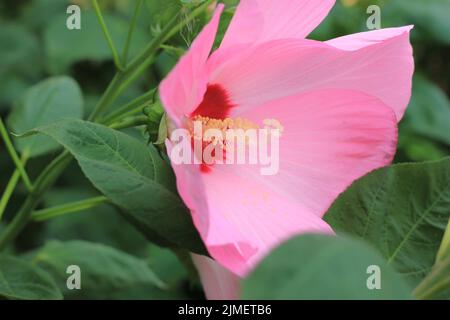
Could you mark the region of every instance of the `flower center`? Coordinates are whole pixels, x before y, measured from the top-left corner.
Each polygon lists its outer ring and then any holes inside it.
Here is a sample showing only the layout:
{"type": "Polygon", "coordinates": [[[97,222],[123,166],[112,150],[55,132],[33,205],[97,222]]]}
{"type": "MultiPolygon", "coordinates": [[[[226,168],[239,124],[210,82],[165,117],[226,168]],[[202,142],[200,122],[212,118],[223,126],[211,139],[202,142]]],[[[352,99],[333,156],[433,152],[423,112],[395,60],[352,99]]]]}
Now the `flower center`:
{"type": "Polygon", "coordinates": [[[220,143],[221,145],[225,145],[224,140],[220,141],[215,140],[212,136],[208,135],[208,130],[217,130],[221,132],[223,137],[225,138],[228,130],[234,130],[241,129],[245,131],[252,129],[259,129],[258,125],[248,120],[239,117],[235,119],[228,117],[224,119],[217,119],[196,115],[188,121],[187,128],[193,138],[199,140],[206,142],[220,143]],[[200,130],[195,130],[195,124],[197,123],[200,130]]]}
{"type": "Polygon", "coordinates": [[[202,102],[198,106],[191,114],[187,115],[187,120],[185,126],[189,133],[191,138],[191,144],[197,159],[201,159],[200,171],[205,172],[209,172],[213,164],[220,163],[224,163],[234,158],[236,152],[242,152],[245,159],[245,153],[250,150],[256,150],[257,144],[260,137],[259,131],[262,130],[265,134],[264,139],[267,139],[271,129],[278,129],[281,133],[284,129],[276,119],[265,119],[263,122],[263,129],[258,125],[250,120],[238,117],[234,118],[229,116],[231,109],[235,107],[231,102],[226,91],[219,84],[213,84],[208,86],[202,102]]]}
{"type": "Polygon", "coordinates": [[[202,163],[200,168],[202,172],[209,172],[211,169],[211,165],[218,162],[222,163],[226,162],[227,152],[228,147],[235,142],[237,129],[240,131],[243,138],[244,148],[246,148],[253,142],[246,133],[250,130],[255,130],[259,128],[259,126],[249,120],[240,118],[233,119],[228,117],[224,119],[216,119],[198,115],[191,118],[187,123],[187,128],[190,134],[192,147],[198,159],[201,159],[202,163]],[[212,163],[204,158],[207,149],[213,160],[212,163]]]}
{"type": "Polygon", "coordinates": [[[218,144],[225,148],[227,143],[225,139],[227,130],[233,129],[231,130],[241,129],[245,131],[249,129],[258,129],[259,126],[246,119],[238,118],[235,119],[228,117],[230,111],[234,106],[231,102],[225,89],[224,89],[218,84],[209,84],[203,99],[199,106],[191,113],[187,122],[187,127],[193,139],[200,140],[205,144],[211,143],[218,144]],[[208,134],[212,130],[219,130],[222,134],[222,138],[208,134]],[[198,128],[194,127],[197,122],[198,128]]]}

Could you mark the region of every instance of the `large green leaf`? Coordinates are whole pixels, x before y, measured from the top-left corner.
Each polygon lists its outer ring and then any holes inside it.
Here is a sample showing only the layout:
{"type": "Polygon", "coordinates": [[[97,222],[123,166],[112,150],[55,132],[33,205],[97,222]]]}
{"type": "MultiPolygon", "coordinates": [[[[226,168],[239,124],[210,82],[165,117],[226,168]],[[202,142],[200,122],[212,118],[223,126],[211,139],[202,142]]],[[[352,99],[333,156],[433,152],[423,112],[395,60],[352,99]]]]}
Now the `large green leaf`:
{"type": "MultiPolygon", "coordinates": [[[[66,12],[69,2],[67,1],[41,0],[37,1],[31,1],[24,3],[21,12],[20,20],[22,24],[26,25],[30,29],[36,31],[36,30],[41,31],[43,27],[52,22],[54,18],[63,12],[66,12]]],[[[65,23],[63,26],[65,27],[65,23]]]]}
{"type": "Polygon", "coordinates": [[[373,248],[359,240],[343,237],[316,235],[304,235],[288,241],[273,251],[250,275],[243,283],[243,298],[248,299],[411,299],[410,287],[405,284],[399,275],[386,265],[385,261],[373,248]],[[369,289],[367,284],[372,282],[373,271],[367,272],[370,265],[379,267],[381,289],[369,289]]]}
{"type": "Polygon", "coordinates": [[[22,26],[17,24],[0,22],[0,43],[2,44],[0,47],[0,77],[3,79],[7,73],[11,71],[25,75],[35,74],[39,69],[39,63],[40,53],[38,41],[34,35],[22,26]]]}
{"type": "MultiPolygon", "coordinates": [[[[53,19],[46,29],[44,35],[44,40],[46,52],[51,63],[47,66],[52,73],[60,73],[68,71],[69,67],[76,62],[85,60],[98,61],[110,60],[112,57],[110,49],[103,35],[98,21],[93,11],[83,11],[81,18],[81,30],[70,30],[66,28],[66,23],[67,15],[63,14],[53,19]]],[[[129,21],[119,17],[105,14],[104,19],[116,47],[120,53],[125,43],[129,25],[129,21]]],[[[135,30],[130,48],[130,58],[135,55],[148,43],[150,36],[139,25],[135,30]]]]}
{"type": "Polygon", "coordinates": [[[183,203],[177,194],[172,170],[160,156],[153,146],[147,146],[138,140],[118,131],[96,124],[79,120],[65,120],[33,130],[49,135],[61,144],[73,154],[78,161],[84,173],[92,183],[98,189],[114,203],[124,210],[124,215],[139,228],[151,240],[161,245],[171,246],[176,245],[195,252],[204,253],[205,249],[193,224],[190,216],[183,203]]]}
{"type": "Polygon", "coordinates": [[[425,137],[433,139],[445,144],[450,145],[450,103],[445,93],[437,86],[422,76],[415,76],[414,80],[413,93],[410,105],[407,110],[405,121],[405,126],[409,126],[415,132],[425,137]]]}
{"type": "Polygon", "coordinates": [[[38,42],[37,37],[30,32],[21,25],[13,23],[0,22],[0,55],[0,77],[1,81],[0,90],[0,110],[9,107],[23,93],[33,80],[38,77],[42,68],[41,58],[41,54],[38,42]]]}
{"type": "Polygon", "coordinates": [[[402,164],[380,169],[373,172],[352,184],[335,202],[329,210],[325,218],[335,230],[346,232],[366,240],[376,247],[388,261],[395,268],[407,278],[413,284],[417,284],[430,270],[434,263],[450,214],[450,158],[446,158],[442,161],[417,164],[402,164]]]}
{"type": "Polygon", "coordinates": [[[2,76],[2,84],[0,87],[0,111],[9,110],[11,106],[28,88],[31,85],[28,80],[24,80],[21,76],[16,74],[12,72],[12,73],[2,76]]]}
{"type": "Polygon", "coordinates": [[[0,258],[0,298],[28,300],[42,299],[46,300],[53,299],[61,299],[62,297],[61,293],[50,275],[43,270],[23,260],[9,256],[1,255],[0,258]]]}
{"type": "MultiPolygon", "coordinates": [[[[81,91],[78,85],[72,78],[65,77],[55,77],[45,80],[30,88],[24,95],[17,105],[12,111],[8,119],[9,129],[16,133],[23,133],[39,126],[50,124],[65,118],[81,118],[83,115],[83,99],[81,91]]],[[[22,152],[26,152],[31,156],[38,156],[49,152],[58,147],[58,144],[50,138],[43,136],[33,136],[15,140],[18,149],[22,152]]]]}
{"type": "Polygon", "coordinates": [[[67,242],[51,241],[35,252],[32,257],[33,262],[53,275],[66,298],[105,299],[140,299],[151,298],[164,293],[165,286],[143,260],[107,246],[84,241],[71,241],[67,242]],[[80,283],[81,289],[68,290],[67,285],[67,279],[71,274],[66,272],[69,266],[78,266],[80,270],[80,283]]]}

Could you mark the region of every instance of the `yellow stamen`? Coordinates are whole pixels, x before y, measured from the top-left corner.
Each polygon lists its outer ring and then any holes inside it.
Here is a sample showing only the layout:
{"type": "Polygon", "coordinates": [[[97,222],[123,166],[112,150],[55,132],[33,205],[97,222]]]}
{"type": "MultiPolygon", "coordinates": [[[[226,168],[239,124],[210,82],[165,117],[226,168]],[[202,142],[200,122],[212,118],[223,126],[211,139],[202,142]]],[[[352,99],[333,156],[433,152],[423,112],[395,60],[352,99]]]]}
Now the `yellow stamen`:
{"type": "MultiPolygon", "coordinates": [[[[186,126],[191,136],[194,140],[221,146],[225,150],[228,144],[233,143],[234,135],[227,135],[228,130],[243,130],[246,134],[250,130],[257,130],[262,128],[248,119],[238,117],[234,118],[217,119],[196,115],[187,121],[186,126]],[[205,135],[206,132],[211,129],[218,130],[222,133],[219,137],[215,135],[211,136],[205,135]],[[200,131],[198,125],[199,121],[201,125],[201,129],[200,131]]],[[[265,119],[263,123],[266,135],[270,135],[272,130],[279,130],[279,134],[283,133],[284,128],[278,120],[274,119],[265,119]]],[[[245,142],[247,146],[253,145],[257,142],[252,139],[258,139],[258,134],[252,135],[245,135],[245,142]]]]}

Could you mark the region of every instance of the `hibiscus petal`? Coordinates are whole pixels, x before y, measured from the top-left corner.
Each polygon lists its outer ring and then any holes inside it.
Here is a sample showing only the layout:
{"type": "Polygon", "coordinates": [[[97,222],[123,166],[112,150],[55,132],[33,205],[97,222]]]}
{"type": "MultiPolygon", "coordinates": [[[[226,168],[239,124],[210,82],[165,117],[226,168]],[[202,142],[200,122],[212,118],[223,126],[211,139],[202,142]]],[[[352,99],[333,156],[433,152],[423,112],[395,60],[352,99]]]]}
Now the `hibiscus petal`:
{"type": "Polygon", "coordinates": [[[202,212],[209,215],[209,227],[207,234],[203,233],[203,239],[212,257],[228,269],[240,276],[245,276],[269,251],[282,242],[297,234],[308,233],[332,233],[331,228],[318,216],[313,214],[298,201],[294,201],[283,195],[275,192],[266,185],[260,183],[260,179],[250,179],[245,175],[240,175],[238,165],[215,165],[210,173],[201,175],[206,187],[205,195],[209,205],[209,212],[202,212]],[[224,224],[233,229],[233,233],[218,232],[224,224]],[[232,235],[238,234],[237,238],[232,235]]]}
{"type": "Polygon", "coordinates": [[[340,37],[326,41],[326,43],[337,48],[351,51],[356,50],[375,44],[379,43],[391,38],[399,36],[403,34],[408,33],[413,29],[413,25],[395,28],[388,28],[366,32],[363,32],[340,37]]]}
{"type": "Polygon", "coordinates": [[[276,39],[291,38],[304,38],[319,25],[321,21],[325,18],[335,3],[335,0],[324,0],[320,1],[314,0],[241,0],[239,5],[222,42],[221,49],[239,44],[248,43],[254,44],[276,39]]]}
{"type": "MultiPolygon", "coordinates": [[[[395,111],[398,121],[402,118],[411,94],[412,77],[414,65],[408,30],[401,33],[395,31],[393,37],[375,42],[371,45],[354,50],[344,50],[330,45],[315,41],[302,39],[294,39],[276,40],[243,50],[227,50],[213,55],[208,63],[210,83],[217,83],[227,90],[233,103],[243,108],[251,108],[273,100],[312,90],[327,88],[337,88],[361,91],[378,98],[395,111]]],[[[334,41],[336,46],[351,48],[344,44],[347,40],[334,41]]]]}
{"type": "Polygon", "coordinates": [[[207,299],[212,300],[235,300],[239,299],[240,292],[239,283],[239,278],[228,270],[219,265],[218,263],[211,259],[201,255],[192,254],[193,261],[199,273],[200,277],[205,293],[207,299]]]}
{"type": "Polygon", "coordinates": [[[179,126],[184,115],[191,113],[202,100],[207,87],[207,75],[205,65],[211,51],[216,35],[220,17],[224,7],[221,3],[217,8],[210,22],[204,28],[194,41],[191,46],[188,52],[183,56],[175,67],[160,85],[160,93],[161,99],[166,111],[171,119],[179,126]]]}
{"type": "Polygon", "coordinates": [[[342,192],[355,180],[375,169],[390,164],[395,154],[397,142],[397,127],[395,115],[390,108],[383,104],[380,100],[357,91],[330,89],[300,94],[268,103],[243,114],[239,115],[259,124],[265,119],[270,118],[278,120],[284,128],[280,140],[280,165],[278,174],[271,176],[261,176],[257,170],[240,169],[242,175],[247,174],[248,179],[258,180],[261,184],[271,188],[272,192],[279,192],[288,197],[293,201],[298,201],[310,212],[322,217],[337,196],[342,192]]]}

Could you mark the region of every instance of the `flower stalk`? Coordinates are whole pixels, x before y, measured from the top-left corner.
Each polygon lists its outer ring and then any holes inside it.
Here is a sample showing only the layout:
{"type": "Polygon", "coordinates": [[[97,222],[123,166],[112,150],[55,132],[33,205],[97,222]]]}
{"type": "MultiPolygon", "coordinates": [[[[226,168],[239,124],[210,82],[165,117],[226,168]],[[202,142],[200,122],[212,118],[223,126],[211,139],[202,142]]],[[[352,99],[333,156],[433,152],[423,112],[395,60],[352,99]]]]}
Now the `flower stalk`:
{"type": "Polygon", "coordinates": [[[92,3],[99,22],[103,33],[106,39],[112,53],[113,58],[115,65],[118,70],[123,70],[116,48],[110,35],[99,6],[97,0],[92,0],[92,3]]]}
{"type": "Polygon", "coordinates": [[[28,191],[31,192],[31,191],[33,187],[28,175],[25,170],[22,160],[21,160],[16,152],[8,134],[5,126],[1,118],[0,119],[0,133],[5,143],[7,149],[10,155],[13,160],[16,167],[28,191]]]}
{"type": "Polygon", "coordinates": [[[120,107],[115,111],[110,114],[99,122],[103,124],[109,125],[115,122],[117,122],[124,118],[135,115],[136,114],[142,112],[144,108],[154,101],[155,96],[156,92],[156,88],[151,90],[136,98],[130,102],[120,107]]]}
{"type": "Polygon", "coordinates": [[[437,254],[436,261],[437,263],[443,260],[446,256],[450,256],[450,218],[445,232],[440,246],[439,250],[437,254]]]}
{"type": "Polygon", "coordinates": [[[69,203],[62,205],[44,209],[40,210],[34,211],[32,215],[32,219],[36,221],[44,221],[56,217],[70,213],[77,212],[89,209],[100,205],[108,202],[107,198],[103,196],[99,196],[92,198],[83,200],[69,203]]]}
{"type": "Polygon", "coordinates": [[[119,122],[114,123],[109,126],[111,128],[117,130],[139,126],[143,125],[147,125],[148,119],[146,116],[142,115],[143,116],[138,116],[126,118],[119,122]]]}
{"type": "Polygon", "coordinates": [[[123,50],[122,57],[122,65],[125,66],[127,65],[128,54],[131,41],[136,25],[142,6],[143,0],[137,0],[136,2],[136,6],[134,12],[130,26],[127,36],[126,42],[123,50]]]}

